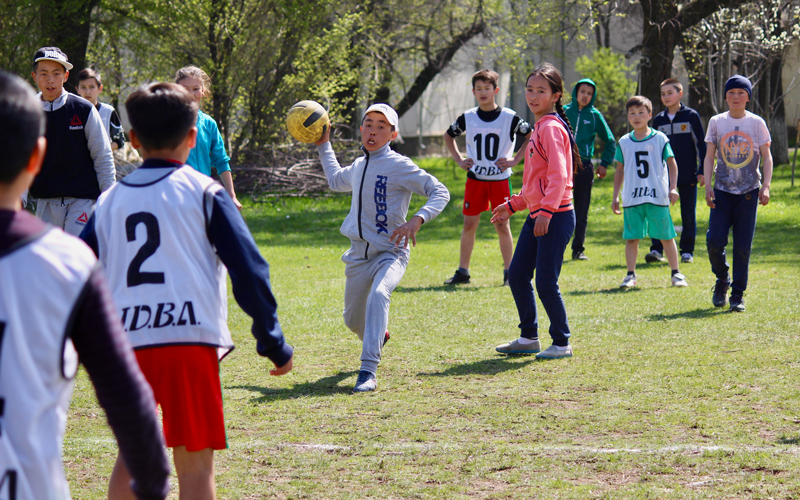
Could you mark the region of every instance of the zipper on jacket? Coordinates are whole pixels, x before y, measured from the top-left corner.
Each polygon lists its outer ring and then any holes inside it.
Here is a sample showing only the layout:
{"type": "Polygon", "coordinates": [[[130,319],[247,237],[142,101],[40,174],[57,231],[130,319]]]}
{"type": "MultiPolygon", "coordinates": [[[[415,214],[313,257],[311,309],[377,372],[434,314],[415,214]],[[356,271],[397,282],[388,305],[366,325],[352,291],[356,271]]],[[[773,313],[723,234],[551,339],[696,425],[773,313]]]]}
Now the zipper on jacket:
{"type": "Polygon", "coordinates": [[[362,218],[363,196],[363,187],[367,169],[368,167],[370,156],[368,151],[362,146],[361,149],[365,154],[366,160],[364,167],[362,171],[362,177],[359,190],[358,211],[358,228],[359,238],[363,240],[362,225],[361,216],[362,218]]]}

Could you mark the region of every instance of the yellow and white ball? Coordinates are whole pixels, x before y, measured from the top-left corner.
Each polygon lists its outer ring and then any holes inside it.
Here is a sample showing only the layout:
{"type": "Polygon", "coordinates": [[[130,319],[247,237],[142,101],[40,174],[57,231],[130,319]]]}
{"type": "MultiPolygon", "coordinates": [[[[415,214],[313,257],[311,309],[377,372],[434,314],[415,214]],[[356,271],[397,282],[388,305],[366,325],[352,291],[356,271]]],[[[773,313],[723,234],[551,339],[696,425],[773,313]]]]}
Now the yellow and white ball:
{"type": "Polygon", "coordinates": [[[320,139],[330,125],[329,115],[322,105],[314,101],[305,100],[299,102],[292,107],[287,115],[286,126],[291,135],[297,140],[304,143],[314,143],[320,139]]]}

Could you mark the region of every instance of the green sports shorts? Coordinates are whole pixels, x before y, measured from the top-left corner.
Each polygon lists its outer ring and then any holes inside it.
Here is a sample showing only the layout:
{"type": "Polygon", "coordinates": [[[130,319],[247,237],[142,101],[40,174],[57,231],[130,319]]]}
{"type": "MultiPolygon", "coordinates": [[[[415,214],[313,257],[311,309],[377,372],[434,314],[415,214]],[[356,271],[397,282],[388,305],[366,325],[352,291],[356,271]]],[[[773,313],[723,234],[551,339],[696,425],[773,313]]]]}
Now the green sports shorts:
{"type": "Polygon", "coordinates": [[[675,238],[676,234],[668,206],[659,206],[647,203],[647,204],[638,205],[624,208],[624,222],[623,239],[628,240],[651,238],[662,240],[667,240],[675,238]]]}

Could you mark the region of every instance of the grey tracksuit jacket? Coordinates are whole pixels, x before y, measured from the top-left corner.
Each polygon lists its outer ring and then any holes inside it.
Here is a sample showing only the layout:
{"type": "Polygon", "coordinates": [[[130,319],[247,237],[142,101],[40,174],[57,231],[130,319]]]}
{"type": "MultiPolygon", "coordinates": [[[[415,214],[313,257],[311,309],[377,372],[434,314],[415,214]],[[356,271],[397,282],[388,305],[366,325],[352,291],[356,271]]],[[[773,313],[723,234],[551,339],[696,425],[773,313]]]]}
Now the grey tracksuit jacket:
{"type": "Polygon", "coordinates": [[[330,189],[341,192],[353,192],[350,211],[341,227],[341,233],[352,241],[354,246],[364,251],[363,258],[368,258],[381,252],[392,250],[395,244],[388,240],[394,230],[406,222],[411,197],[414,192],[427,198],[427,202],[414,215],[419,216],[427,223],[436,217],[446,206],[450,198],[448,189],[433,176],[418,167],[411,159],[392,150],[388,143],[380,149],[371,153],[364,150],[365,156],[358,158],[349,166],[343,168],[339,165],[330,142],[317,147],[330,189]]]}

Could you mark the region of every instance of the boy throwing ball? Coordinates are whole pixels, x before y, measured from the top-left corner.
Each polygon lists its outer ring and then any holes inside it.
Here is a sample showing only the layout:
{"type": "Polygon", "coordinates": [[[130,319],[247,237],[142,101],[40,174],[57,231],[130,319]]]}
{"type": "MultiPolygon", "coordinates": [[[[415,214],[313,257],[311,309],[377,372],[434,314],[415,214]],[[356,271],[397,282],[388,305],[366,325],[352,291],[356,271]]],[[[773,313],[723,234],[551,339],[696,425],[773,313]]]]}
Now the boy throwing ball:
{"type": "Polygon", "coordinates": [[[635,271],[639,240],[648,236],[661,240],[672,272],[672,286],[687,287],[685,276],[680,273],[678,251],[674,239],[676,235],[668,206],[678,200],[677,183],[677,165],[666,135],[649,127],[648,123],[652,116],[652,102],[644,96],[632,96],[626,104],[628,120],[634,130],[620,139],[615,158],[616,165],[612,203],[612,209],[615,214],[620,214],[619,196],[624,180],[625,188],[622,194],[622,201],[625,209],[623,239],[627,240],[625,251],[627,274],[619,287],[626,288],[637,286],[635,271]]]}
{"type": "Polygon", "coordinates": [[[360,371],[353,392],[367,392],[376,390],[376,371],[381,358],[382,347],[389,338],[387,329],[391,294],[402,278],[409,261],[409,241],[415,246],[417,233],[422,224],[429,222],[444,209],[450,197],[447,188],[433,176],[421,169],[410,159],[391,150],[389,142],[397,137],[398,114],[388,104],[374,104],[367,109],[362,120],[362,150],[365,155],[346,167],[341,167],[329,142],[330,127],[316,143],[330,188],[335,191],[352,192],[351,210],[341,226],[341,232],[350,239],[351,248],[342,255],[346,274],[344,322],[363,342],[360,371]],[[426,197],[428,202],[406,221],[412,193],[426,197]]]}

